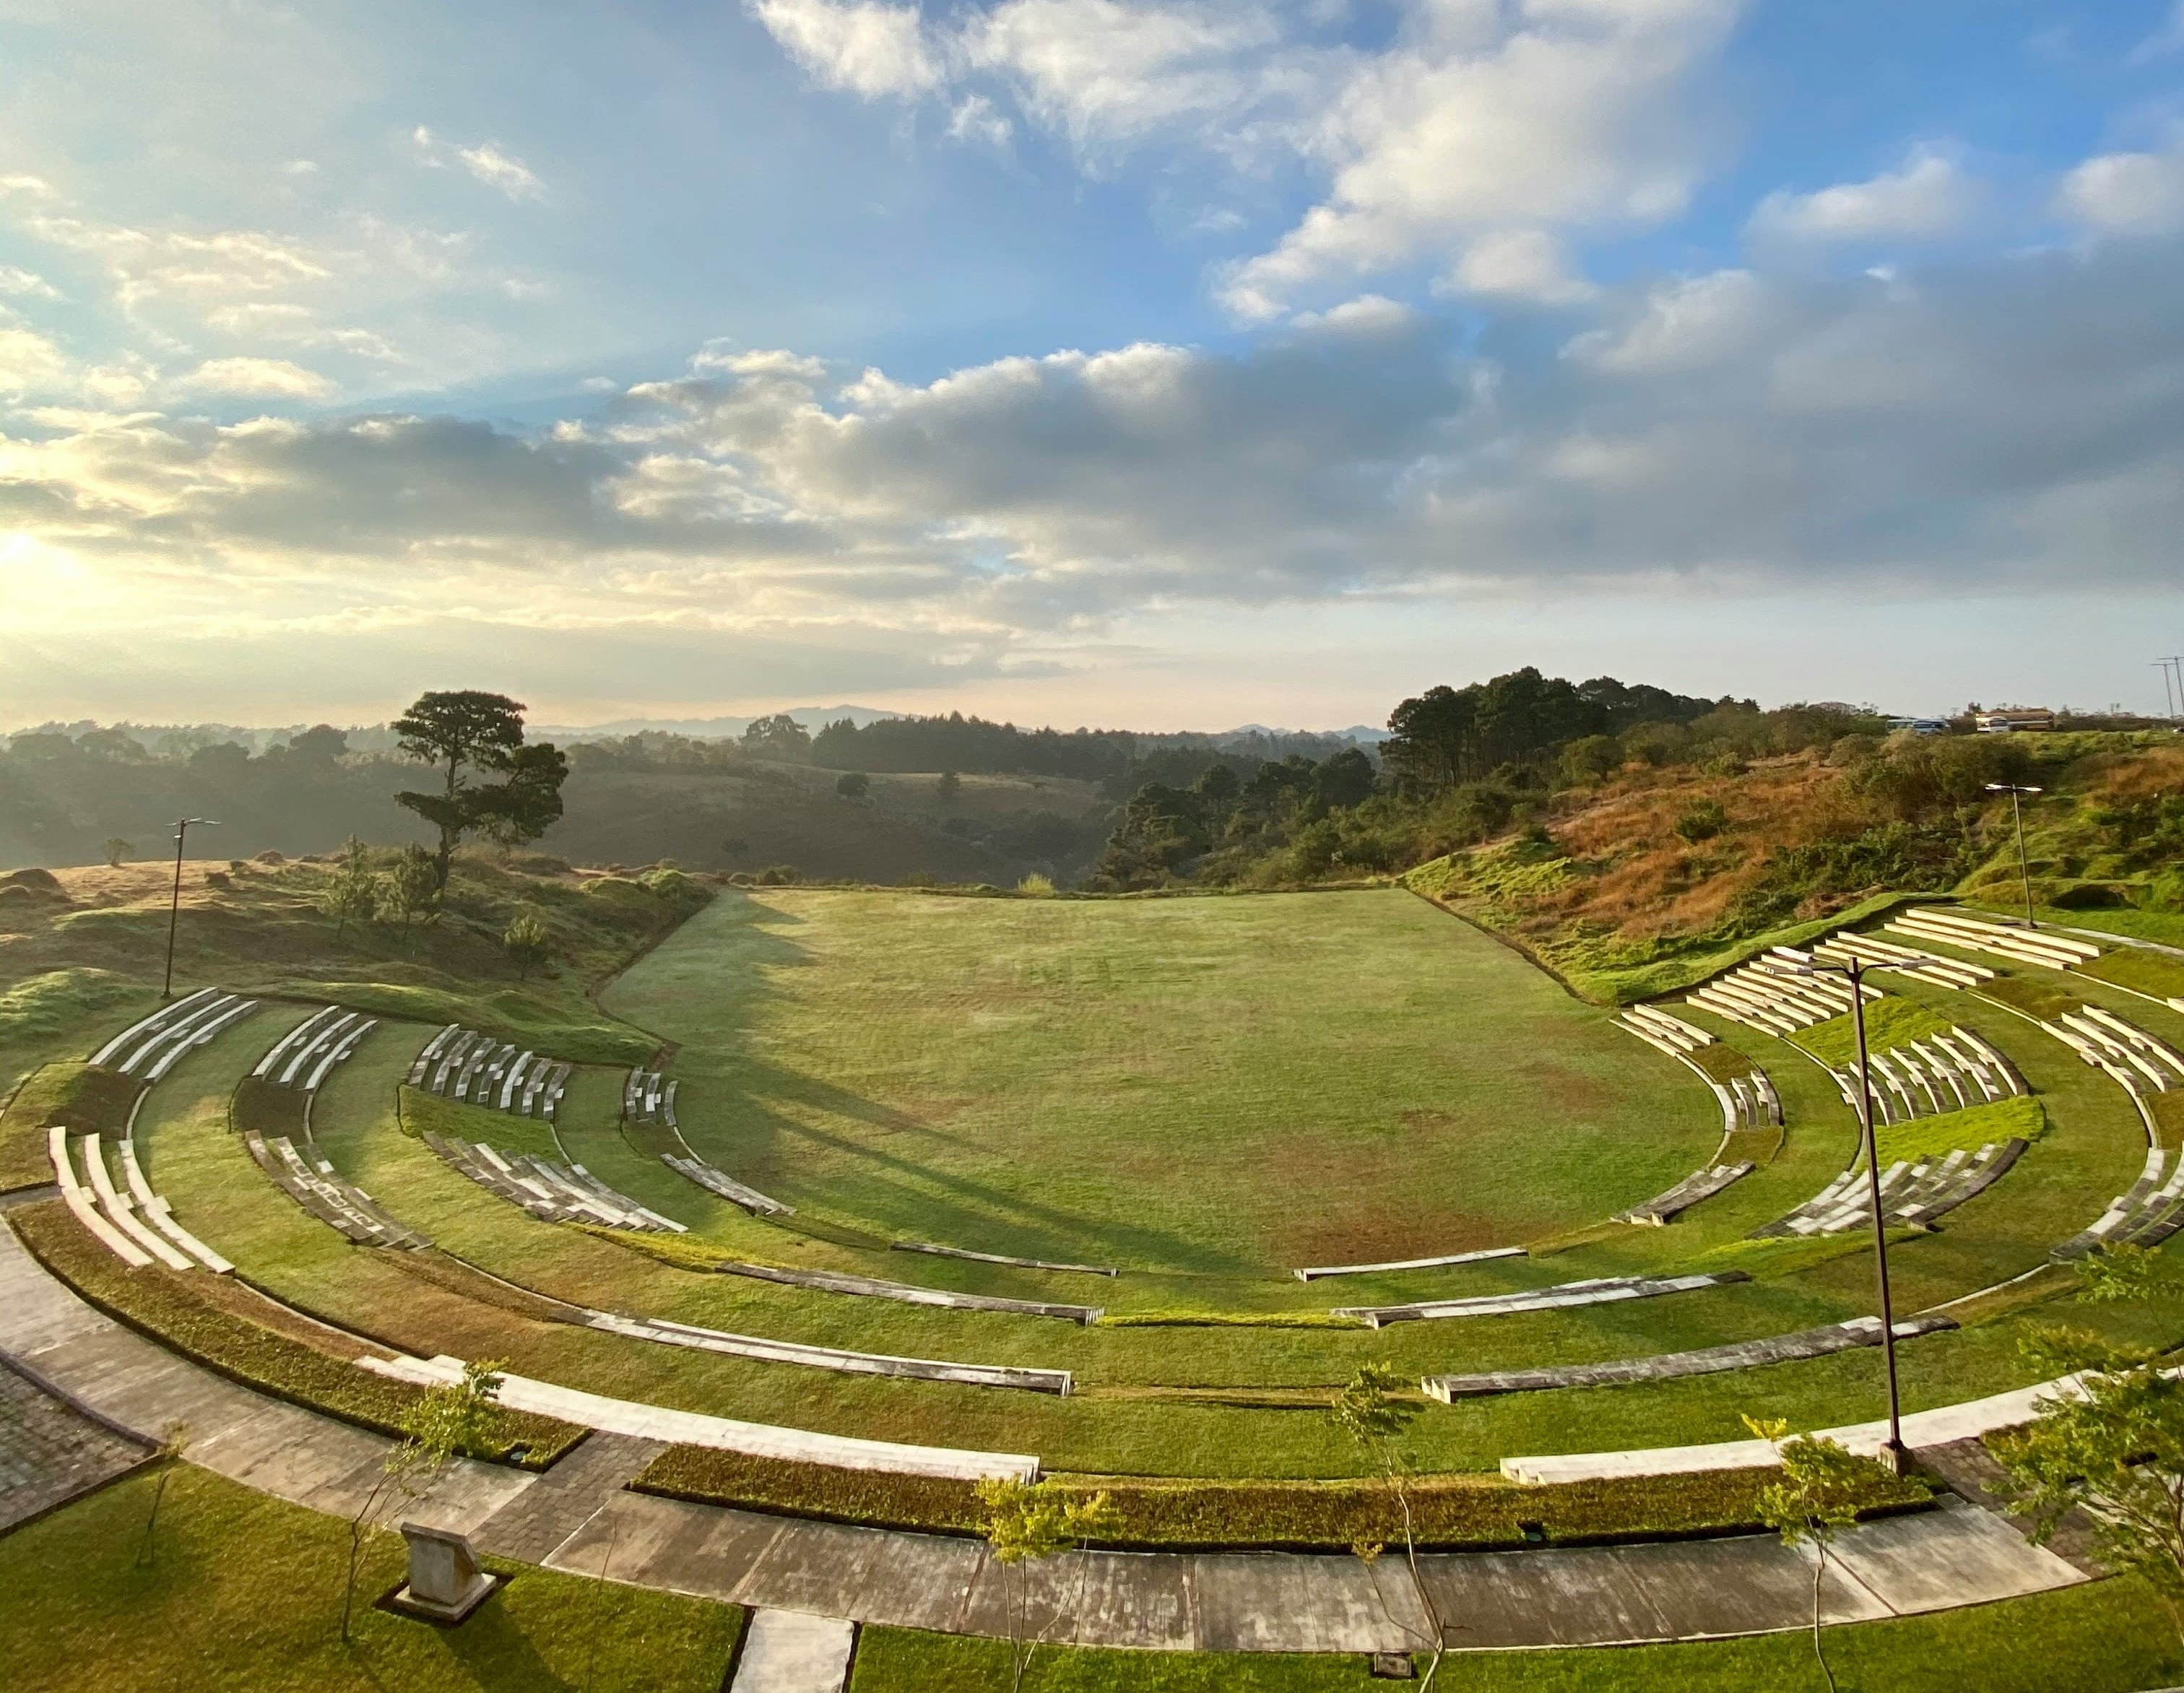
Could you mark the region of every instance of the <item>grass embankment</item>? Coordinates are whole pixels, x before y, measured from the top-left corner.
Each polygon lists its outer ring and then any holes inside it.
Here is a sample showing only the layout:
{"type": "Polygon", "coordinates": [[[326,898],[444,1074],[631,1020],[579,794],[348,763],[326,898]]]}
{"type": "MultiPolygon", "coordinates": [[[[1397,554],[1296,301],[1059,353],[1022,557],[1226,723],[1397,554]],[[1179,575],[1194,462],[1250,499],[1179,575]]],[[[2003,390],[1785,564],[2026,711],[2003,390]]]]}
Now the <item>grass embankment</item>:
{"type": "MultiPolygon", "coordinates": [[[[2184,960],[2140,949],[2119,946],[2075,966],[2074,972],[2164,1000],[2184,999],[2184,960]]],[[[2184,928],[2184,917],[2173,921],[2184,928]]]]}
{"type": "Polygon", "coordinates": [[[44,1066],[23,1082],[0,1116],[0,1193],[42,1186],[57,1179],[49,1156],[49,1128],[58,1123],[73,1133],[98,1133],[112,1138],[124,1132],[142,1083],[84,1063],[58,1062],[44,1066]]]}
{"type": "MultiPolygon", "coordinates": [[[[1446,1549],[1517,1548],[1529,1543],[1573,1545],[1702,1536],[1757,1529],[1758,1494],[1774,1479],[1773,1471],[1748,1470],[1545,1486],[1513,1486],[1481,1477],[1420,1478],[1409,1490],[1419,1545],[1446,1549]]],[[[1130,1550],[1230,1549],[1345,1550],[1360,1544],[1401,1544],[1404,1523],[1401,1505],[1388,1486],[1375,1481],[1329,1483],[1064,1475],[1055,1479],[1069,1491],[1106,1495],[1114,1523],[1098,1545],[1130,1550]]],[[[701,1448],[676,1445],[660,1455],[635,1483],[642,1490],[710,1502],[856,1523],[959,1534],[977,1534],[984,1517],[971,1483],[894,1476],[766,1460],[701,1448]]],[[[1919,1508],[1931,1499],[1928,1487],[1914,1479],[1886,1479],[1871,1491],[1862,1508],[1868,1516],[1919,1508]]]]}
{"type": "Polygon", "coordinates": [[[2000,1144],[2015,1137],[2036,1142],[2046,1133],[2047,1117],[2040,1100],[2018,1095],[2007,1100],[1876,1128],[1877,1150],[1883,1172],[1893,1162],[1940,1156],[1957,1149],[1975,1151],[1986,1144],[2000,1144]]]}
{"type": "MultiPolygon", "coordinates": [[[[290,1334],[266,1326],[280,1316],[256,1301],[249,1289],[205,1274],[175,1273],[157,1265],[131,1270],[93,1239],[57,1200],[23,1207],[9,1218],[24,1243],[43,1266],[90,1303],[177,1353],[259,1391],[387,1434],[399,1434],[402,1419],[424,1390],[361,1370],[351,1361],[366,1349],[326,1350],[337,1342],[292,1322],[290,1334]]],[[[543,1467],[582,1436],[584,1430],[528,1412],[495,1409],[477,1456],[543,1467]]]]}
{"type": "Polygon", "coordinates": [[[489,1559],[486,1567],[513,1579],[458,1630],[438,1630],[371,1607],[404,1578],[404,1543],[392,1533],[371,1536],[359,1573],[354,1641],[338,1638],[348,1525],[184,1464],[169,1479],[150,1565],[136,1562],[158,1477],[134,1475],[0,1540],[0,1657],[9,1693],[112,1693],[112,1690],[246,1688],[259,1693],[521,1693],[582,1687],[589,1693],[712,1693],[721,1686],[744,1618],[740,1610],[489,1559]]]}
{"type": "MultiPolygon", "coordinates": [[[[1868,1052],[1879,1053],[1950,1031],[1951,1023],[1922,1005],[1893,994],[1868,1004],[1864,1013],[1868,1052]]],[[[1852,1018],[1847,1014],[1806,1028],[1796,1036],[1797,1042],[1828,1065],[1841,1069],[1854,1066],[1856,1060],[1856,1032],[1852,1018]]]]}
{"type": "Polygon", "coordinates": [[[1394,888],[1335,899],[1302,894],[1139,901],[971,900],[794,889],[726,895],[608,989],[605,1006],[678,1043],[683,1133],[703,1156],[816,1222],[1030,1257],[1217,1275],[1434,1255],[1514,1243],[1600,1218],[1677,1180],[1711,1152],[1719,1133],[1714,1103],[1680,1065],[1644,1049],[1496,944],[1394,888]]]}
{"type": "MultiPolygon", "coordinates": [[[[2133,1577],[1922,1617],[1832,1627],[1825,1633],[1827,1654],[1842,1687],[1914,1693],[2122,1693],[2176,1682],[2184,1663],[2167,1611],[2146,1582],[2133,1577]]],[[[1751,1638],[1618,1648],[1465,1653],[1443,1664],[1441,1684],[1477,1693],[1820,1693],[1827,1687],[1808,1634],[1792,1632],[1751,1638]]],[[[1035,1653],[1022,1686],[1029,1693],[1376,1693],[1391,1684],[1371,1679],[1362,1654],[1306,1656],[1134,1651],[1056,1646],[1035,1653]]],[[[862,1631],[849,1693],[1006,1693],[1013,1685],[1009,1643],[876,1627],[862,1631]]]]}

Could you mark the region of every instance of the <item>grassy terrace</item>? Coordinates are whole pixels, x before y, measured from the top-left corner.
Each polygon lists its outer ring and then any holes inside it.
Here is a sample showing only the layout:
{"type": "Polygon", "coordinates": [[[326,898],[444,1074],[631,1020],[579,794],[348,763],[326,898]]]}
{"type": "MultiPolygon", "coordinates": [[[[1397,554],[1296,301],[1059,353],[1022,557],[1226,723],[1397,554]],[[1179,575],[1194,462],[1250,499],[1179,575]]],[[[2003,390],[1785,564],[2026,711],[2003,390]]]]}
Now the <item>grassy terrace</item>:
{"type": "MultiPolygon", "coordinates": [[[[1808,1198],[1850,1160],[1853,1120],[1820,1067],[1769,1036],[1713,1025],[1776,1080],[1791,1125],[1779,1159],[1668,1229],[1635,1229],[1601,1221],[1702,1162],[1718,1139],[1718,1113],[1694,1077],[1568,999],[1496,944],[1402,893],[1120,903],[981,901],[807,892],[727,899],[616,985],[608,1004],[677,1039],[690,1138],[718,1164],[812,1209],[781,1228],[711,1200],[618,1130],[619,1072],[580,1071],[560,1129],[563,1149],[613,1185],[688,1222],[705,1249],[984,1292],[1103,1303],[1119,1312],[1277,1312],[1474,1293],[1629,1272],[1745,1267],[1754,1283],[1614,1307],[1390,1328],[1095,1327],[861,1300],[671,1267],[625,1245],[533,1220],[449,1170],[397,1121],[433,1116],[493,1144],[552,1152],[543,1126],[400,1093],[426,1024],[383,1029],[327,1087],[314,1116],[320,1145],[340,1168],[452,1257],[353,1250],[265,1180],[226,1127],[233,1084],[304,1005],[263,1014],[185,1061],[148,1102],[140,1131],[148,1170],[184,1221],[281,1296],[414,1352],[504,1357],[521,1373],[635,1399],[838,1432],[1036,1453],[1061,1471],[1302,1477],[1353,1473],[1357,1460],[1313,1412],[1314,1395],[1373,1358],[1415,1373],[1630,1356],[1782,1332],[1870,1309],[1870,1256],[1861,1240],[1750,1244],[1745,1233],[1808,1198]],[[459,1259],[580,1304],[866,1351],[1072,1368],[1080,1392],[1072,1400],[869,1379],[692,1353],[549,1323],[465,1273],[459,1259]],[[1428,1250],[1458,1225],[1534,1242],[1533,1260],[1302,1286],[1279,1272],[1293,1226],[1278,1200],[1299,1188],[1329,1206],[1362,1249],[1428,1250]],[[1114,1282],[1047,1275],[879,1250],[894,1207],[907,1235],[1079,1256],[1181,1229],[1217,1184],[1219,1250],[1114,1282]],[[1284,1113],[1338,1124],[1317,1175],[1260,1172],[1239,1151],[1272,1107],[1235,1116],[1232,1092],[1264,1099],[1269,1074],[1289,1088],[1284,1113]],[[1558,1125],[1482,1077],[1475,1028],[1529,1077],[1585,1080],[1596,1094],[1558,1125]],[[1050,1149],[1066,1171],[1089,1163],[1078,1142],[1096,1133],[1160,1228],[1134,1222],[1117,1178],[1059,1189],[1043,1216],[1035,1160],[1050,1149]],[[1556,1180],[1566,1129],[1593,1150],[1577,1197],[1528,1213],[1501,1192],[1513,1180],[1556,1180]],[[972,985],[922,1010],[905,987],[900,932],[922,939],[972,985]],[[1139,1100],[1127,1080],[1166,1017],[1195,1059],[1139,1100]],[[1023,925],[1057,924],[1073,986],[1025,975],[1023,925]],[[1419,1147],[1427,1206],[1372,1185],[1390,1144],[1419,1147]],[[1195,1100],[1219,1183],[1200,1183],[1181,1163],[1178,1092],[1195,1100]],[[1345,929],[1368,958],[1303,1010],[1279,1008],[1319,975],[1345,929]],[[1417,1050],[1343,1018],[1345,1000],[1374,993],[1417,1050]],[[1217,1011],[1195,1016],[1166,955],[1200,961],[1217,1011]],[[1330,1061],[1298,1058],[1322,1026],[1354,1030],[1330,1061]],[[1574,1056],[1551,1071],[1524,1040],[1566,1040],[1574,1056]],[[945,1037],[978,1015],[1003,1019],[984,1042],[945,1037]],[[1290,965],[1255,975],[1238,961],[1261,945],[1290,965]],[[1039,1014],[1009,1022],[1007,984],[1039,1014]],[[857,1087],[821,1085],[839,1060],[857,1087]],[[1054,1006],[1096,1000],[1098,1019],[1054,1006]]],[[[1905,1308],[1952,1298],[2033,1267],[2137,1173],[2144,1134],[2119,1089],[2028,1023],[1968,996],[1912,990],[2007,1050],[2044,1094],[2054,1125],[2003,1183],[1892,1255],[1905,1308]]],[[[1740,1375],[1436,1406],[1418,1426],[1420,1457],[1435,1468],[1487,1468],[1504,1453],[1738,1438],[1743,1411],[1821,1426],[1878,1407],[1880,1360],[1868,1351],[1740,1375]]],[[[2022,1383],[2018,1310],[1903,1350],[1907,1407],[1942,1403],[2022,1383]]],[[[2184,1309],[2084,1306],[2070,1319],[2163,1346],[2184,1335],[2184,1309]]]]}

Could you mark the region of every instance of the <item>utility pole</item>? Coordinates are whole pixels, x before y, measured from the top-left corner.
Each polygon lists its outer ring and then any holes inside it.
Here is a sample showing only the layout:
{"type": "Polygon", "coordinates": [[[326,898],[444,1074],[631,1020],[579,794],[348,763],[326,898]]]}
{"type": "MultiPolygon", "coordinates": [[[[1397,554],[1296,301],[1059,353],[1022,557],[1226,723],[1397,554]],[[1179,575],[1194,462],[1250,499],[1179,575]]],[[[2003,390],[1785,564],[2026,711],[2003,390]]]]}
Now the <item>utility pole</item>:
{"type": "Polygon", "coordinates": [[[215,820],[187,817],[179,821],[176,837],[176,850],[163,1000],[171,1000],[180,897],[187,832],[191,826],[217,826],[215,820]]]}
{"type": "Polygon", "coordinates": [[[2174,721],[2184,714],[2184,702],[2180,702],[2180,694],[2184,694],[2184,656],[2171,656],[2153,661],[2164,672],[2164,694],[2168,703],[2170,717],[2174,721]]]}
{"type": "Polygon", "coordinates": [[[2022,824],[2020,795],[2040,795],[2044,790],[2038,787],[1992,782],[1984,785],[1986,792],[2007,792],[2011,795],[2016,835],[2020,857],[2020,868],[2025,915],[2025,927],[2036,928],[2029,873],[2029,866],[2022,824]]]}

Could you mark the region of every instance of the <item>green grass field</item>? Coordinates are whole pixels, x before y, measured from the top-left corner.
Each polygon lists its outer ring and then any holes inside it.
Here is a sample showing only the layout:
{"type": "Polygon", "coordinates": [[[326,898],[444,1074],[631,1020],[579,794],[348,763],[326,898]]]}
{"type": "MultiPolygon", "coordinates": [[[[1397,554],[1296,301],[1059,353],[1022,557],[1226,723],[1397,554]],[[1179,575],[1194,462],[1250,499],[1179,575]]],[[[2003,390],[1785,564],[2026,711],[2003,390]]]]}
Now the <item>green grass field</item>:
{"type": "Polygon", "coordinates": [[[1434,1255],[1524,1241],[1591,1221],[1660,1190],[1700,1163],[1719,1139],[1719,1114],[1683,1069],[1632,1040],[1513,954],[1405,892],[1139,902],[989,901],[797,890],[722,897],[611,987],[605,1006],[678,1044],[688,1137],[713,1161],[812,1217],[885,1238],[921,1239],[1021,1256],[1225,1273],[1434,1255]]]}

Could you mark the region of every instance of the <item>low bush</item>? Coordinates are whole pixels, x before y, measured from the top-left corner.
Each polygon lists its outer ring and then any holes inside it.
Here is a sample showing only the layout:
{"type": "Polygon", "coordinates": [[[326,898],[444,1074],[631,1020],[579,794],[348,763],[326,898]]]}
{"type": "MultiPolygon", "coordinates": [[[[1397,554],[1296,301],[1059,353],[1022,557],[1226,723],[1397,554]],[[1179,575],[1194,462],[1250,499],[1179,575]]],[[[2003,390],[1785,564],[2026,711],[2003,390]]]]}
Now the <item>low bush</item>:
{"type": "MultiPolygon", "coordinates": [[[[20,1208],[8,1217],[27,1247],[45,1267],[95,1306],[168,1348],[231,1379],[272,1396],[385,1434],[399,1435],[403,1418],[424,1389],[382,1377],[216,1305],[191,1284],[210,1278],[171,1272],[157,1266],[131,1270],[92,1238],[57,1200],[20,1208]]],[[[581,1428],[530,1413],[495,1408],[479,1456],[543,1469],[583,1436],[581,1428]]]]}
{"type": "Polygon", "coordinates": [[[0,1193],[42,1186],[55,1178],[48,1152],[48,1128],[58,1123],[75,1132],[117,1137],[124,1132],[142,1084],[135,1079],[86,1064],[70,1062],[45,1065],[26,1079],[0,1117],[0,1193]]]}
{"type": "MultiPolygon", "coordinates": [[[[1774,1478],[1772,1470],[1750,1469],[1539,1486],[1517,1485],[1477,1475],[1419,1478],[1409,1490],[1421,1547],[1474,1549],[1719,1535],[1758,1529],[1758,1495],[1774,1478]]],[[[1327,1551],[1402,1540],[1401,1507],[1385,1483],[1370,1480],[1318,1482],[1061,1475],[1053,1478],[1061,1488],[1107,1494],[1116,1526],[1096,1544],[1123,1550],[1239,1548],[1327,1551]]],[[[660,1455],[632,1484],[642,1491],[801,1517],[956,1534],[978,1534],[982,1516],[972,1484],[855,1471],[676,1445],[660,1455]]],[[[1876,1486],[1860,1514],[1887,1515],[1928,1504],[1930,1490],[1915,1479],[1892,1479],[1876,1486]]]]}

